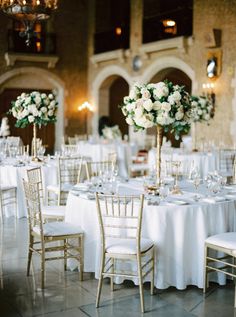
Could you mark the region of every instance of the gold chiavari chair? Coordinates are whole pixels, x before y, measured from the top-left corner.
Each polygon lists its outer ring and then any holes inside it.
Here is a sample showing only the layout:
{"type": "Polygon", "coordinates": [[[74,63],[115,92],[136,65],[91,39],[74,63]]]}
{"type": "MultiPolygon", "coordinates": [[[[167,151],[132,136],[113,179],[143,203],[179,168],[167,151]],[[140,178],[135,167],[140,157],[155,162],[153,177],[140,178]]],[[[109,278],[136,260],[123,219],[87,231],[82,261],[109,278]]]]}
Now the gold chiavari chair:
{"type": "Polygon", "coordinates": [[[141,238],[141,234],[143,207],[144,196],[125,196],[103,195],[96,193],[96,199],[101,239],[101,257],[100,272],[96,303],[97,308],[99,305],[102,286],[102,281],[104,277],[110,277],[111,281],[111,290],[113,290],[113,277],[134,278],[138,278],[139,282],[140,297],[141,303],[141,311],[144,312],[143,280],[147,275],[151,273],[151,294],[153,294],[154,286],[154,243],[149,239],[141,238]],[[117,268],[117,264],[120,260],[135,261],[137,265],[137,271],[133,273],[120,271],[117,268]]]}
{"type": "Polygon", "coordinates": [[[117,163],[117,153],[115,152],[111,152],[107,154],[107,161],[109,161],[113,162],[114,165],[118,164],[117,163]]]}
{"type": "Polygon", "coordinates": [[[59,157],[58,160],[58,185],[51,185],[47,186],[47,201],[49,206],[53,202],[55,206],[55,204],[60,205],[65,205],[68,194],[72,187],[78,183],[79,182],[79,178],[82,160],[84,160],[80,157],[59,157]]]}
{"type": "Polygon", "coordinates": [[[15,219],[17,219],[17,188],[16,186],[12,186],[2,185],[1,182],[1,173],[0,175],[0,213],[1,221],[3,224],[4,217],[4,213],[5,209],[9,207],[13,207],[15,212],[15,219]]]}
{"type": "Polygon", "coordinates": [[[44,221],[51,220],[64,220],[65,214],[65,206],[54,206],[50,205],[50,206],[45,205],[45,199],[43,183],[42,176],[42,172],[41,167],[35,167],[37,168],[28,169],[27,172],[27,176],[29,183],[38,184],[38,186],[40,194],[40,198],[42,203],[41,208],[42,216],[44,221]]]}
{"type": "Polygon", "coordinates": [[[67,157],[73,156],[77,156],[78,154],[78,146],[75,144],[71,145],[73,144],[62,144],[61,149],[63,157],[64,156],[69,156],[67,157]]]}
{"type": "Polygon", "coordinates": [[[77,141],[76,137],[68,137],[68,141],[69,145],[76,145],[77,141]]]}
{"type": "Polygon", "coordinates": [[[236,155],[236,151],[232,149],[220,149],[219,156],[220,160],[220,164],[219,165],[220,171],[223,175],[228,176],[232,176],[233,174],[233,168],[234,160],[236,155]]]}
{"type": "Polygon", "coordinates": [[[105,173],[106,172],[112,172],[114,168],[114,162],[112,161],[106,161],[92,162],[86,161],[85,163],[86,177],[88,181],[89,179],[90,181],[91,177],[95,177],[100,176],[100,175],[105,173]]]}
{"type": "MultiPolygon", "coordinates": [[[[205,293],[209,285],[208,280],[208,274],[212,272],[220,272],[232,278],[236,279],[236,232],[226,232],[228,233],[223,233],[208,237],[205,241],[205,245],[204,268],[204,285],[203,292],[205,293]],[[211,252],[219,252],[222,254],[215,255],[211,252]]],[[[236,307],[236,285],[235,288],[235,292],[234,307],[236,307]]]]}
{"type": "Polygon", "coordinates": [[[41,207],[39,184],[35,183],[36,184],[29,183],[23,180],[25,195],[27,206],[29,222],[29,248],[28,253],[27,276],[29,275],[32,255],[35,252],[41,256],[41,287],[44,288],[45,284],[45,261],[64,259],[64,268],[67,269],[67,259],[74,258],[78,260],[80,272],[80,280],[83,280],[83,232],[81,228],[64,222],[55,222],[43,223],[41,207]],[[63,251],[63,255],[54,256],[50,253],[60,252],[63,251]],[[56,241],[63,241],[62,245],[53,245],[51,244],[56,241]],[[75,246],[75,239],[78,239],[78,244],[75,246]],[[69,239],[73,239],[73,244],[70,243],[69,239]]]}

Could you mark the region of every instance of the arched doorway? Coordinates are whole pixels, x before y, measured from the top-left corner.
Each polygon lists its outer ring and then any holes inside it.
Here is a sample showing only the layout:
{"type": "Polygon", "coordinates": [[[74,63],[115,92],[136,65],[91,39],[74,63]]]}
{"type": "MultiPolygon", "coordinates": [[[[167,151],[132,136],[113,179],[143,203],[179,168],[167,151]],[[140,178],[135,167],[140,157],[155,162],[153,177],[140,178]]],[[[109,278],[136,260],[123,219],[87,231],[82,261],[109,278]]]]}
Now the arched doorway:
{"type": "Polygon", "coordinates": [[[121,110],[119,107],[123,101],[124,96],[128,95],[129,91],[129,84],[120,76],[116,75],[112,75],[105,79],[101,85],[99,90],[98,111],[99,118],[103,117],[107,117],[108,121],[110,125],[118,125],[123,135],[128,133],[128,126],[125,121],[121,110]]]}
{"type": "MultiPolygon", "coordinates": [[[[61,145],[61,141],[64,134],[64,97],[65,89],[64,84],[58,76],[47,70],[36,67],[20,67],[7,72],[0,76],[0,95],[5,95],[6,93],[7,97],[2,97],[8,99],[7,104],[10,99],[9,95],[11,95],[11,90],[15,92],[12,94],[19,94],[16,92],[37,90],[44,91],[48,91],[55,90],[57,94],[58,105],[57,120],[56,124],[52,126],[53,132],[55,134],[55,138],[52,145],[56,150],[60,149],[61,145]]],[[[16,99],[14,96],[12,100],[16,99]]],[[[50,132],[49,135],[50,138],[50,132]]]]}

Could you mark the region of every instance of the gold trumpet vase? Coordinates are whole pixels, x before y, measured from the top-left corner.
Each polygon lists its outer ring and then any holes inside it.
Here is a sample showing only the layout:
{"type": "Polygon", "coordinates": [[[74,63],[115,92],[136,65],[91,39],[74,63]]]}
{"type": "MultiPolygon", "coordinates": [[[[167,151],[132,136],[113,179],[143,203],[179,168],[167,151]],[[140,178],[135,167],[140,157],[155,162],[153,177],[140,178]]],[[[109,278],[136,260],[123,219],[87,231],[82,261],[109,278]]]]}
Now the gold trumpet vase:
{"type": "Polygon", "coordinates": [[[163,127],[159,125],[157,125],[157,147],[156,164],[156,182],[157,188],[159,188],[161,183],[161,150],[163,138],[163,127]]]}
{"type": "Polygon", "coordinates": [[[33,137],[32,152],[32,161],[36,162],[40,162],[42,161],[38,158],[37,153],[37,128],[36,124],[33,124],[33,137]]]}

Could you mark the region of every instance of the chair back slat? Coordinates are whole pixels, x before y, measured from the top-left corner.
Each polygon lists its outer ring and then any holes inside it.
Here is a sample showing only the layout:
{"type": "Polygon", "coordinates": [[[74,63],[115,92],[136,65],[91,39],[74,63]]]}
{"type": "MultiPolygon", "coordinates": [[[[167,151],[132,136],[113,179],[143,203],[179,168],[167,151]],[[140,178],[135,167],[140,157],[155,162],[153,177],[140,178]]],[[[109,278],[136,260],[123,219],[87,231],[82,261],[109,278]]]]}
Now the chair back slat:
{"type": "Polygon", "coordinates": [[[59,157],[58,162],[58,169],[59,185],[61,186],[69,184],[74,185],[78,183],[79,181],[79,176],[83,159],[80,157],[59,157]]]}
{"type": "Polygon", "coordinates": [[[114,167],[114,162],[110,161],[89,162],[88,162],[87,160],[85,164],[86,172],[86,176],[89,181],[91,178],[92,177],[97,177],[106,172],[112,172],[112,171],[114,167]]]}
{"type": "Polygon", "coordinates": [[[42,174],[41,167],[35,167],[37,168],[28,169],[27,171],[27,175],[28,181],[29,183],[38,184],[38,186],[40,194],[40,198],[43,199],[44,199],[43,184],[42,178],[42,174]]]}
{"type": "Polygon", "coordinates": [[[32,231],[34,227],[37,227],[40,231],[41,235],[43,235],[43,223],[41,211],[40,198],[39,184],[37,183],[30,183],[24,180],[23,179],[23,184],[27,208],[30,228],[32,231]]]}
{"type": "Polygon", "coordinates": [[[96,197],[98,216],[99,218],[100,230],[103,243],[104,245],[106,239],[109,238],[129,239],[132,238],[137,240],[137,244],[141,243],[140,242],[141,225],[143,208],[143,195],[137,196],[130,196],[108,195],[100,194],[96,193],[96,197]]]}

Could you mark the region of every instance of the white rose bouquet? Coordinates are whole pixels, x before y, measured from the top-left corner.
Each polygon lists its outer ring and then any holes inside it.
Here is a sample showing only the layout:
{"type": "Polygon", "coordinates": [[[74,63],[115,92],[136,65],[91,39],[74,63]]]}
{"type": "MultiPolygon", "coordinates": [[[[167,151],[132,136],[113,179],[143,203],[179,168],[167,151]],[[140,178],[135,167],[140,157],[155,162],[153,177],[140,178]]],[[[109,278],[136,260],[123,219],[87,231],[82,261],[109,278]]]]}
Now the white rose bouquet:
{"type": "Polygon", "coordinates": [[[103,137],[106,139],[111,140],[118,139],[122,137],[122,135],[118,125],[116,125],[112,127],[108,127],[106,126],[102,131],[103,137]]]}
{"type": "Polygon", "coordinates": [[[124,97],[124,101],[121,107],[122,111],[126,118],[126,122],[130,125],[133,125],[136,130],[150,128],[154,126],[159,125],[163,127],[165,132],[169,131],[174,132],[177,140],[182,132],[186,133],[190,130],[191,116],[191,103],[189,94],[184,90],[184,86],[173,85],[173,83],[166,80],[155,84],[151,83],[146,85],[135,84],[132,88],[128,96],[124,97]]]}
{"type": "Polygon", "coordinates": [[[195,96],[191,96],[192,112],[193,121],[196,122],[200,122],[207,121],[207,122],[212,118],[213,114],[213,106],[212,101],[208,98],[204,96],[199,96],[201,97],[195,96]]]}
{"type": "Polygon", "coordinates": [[[56,122],[56,115],[58,103],[57,103],[55,95],[53,93],[47,94],[34,91],[28,94],[24,93],[18,96],[16,101],[12,101],[12,106],[8,113],[12,114],[17,120],[15,126],[17,127],[24,128],[30,124],[35,124],[38,126],[46,125],[50,123],[56,122]]]}

